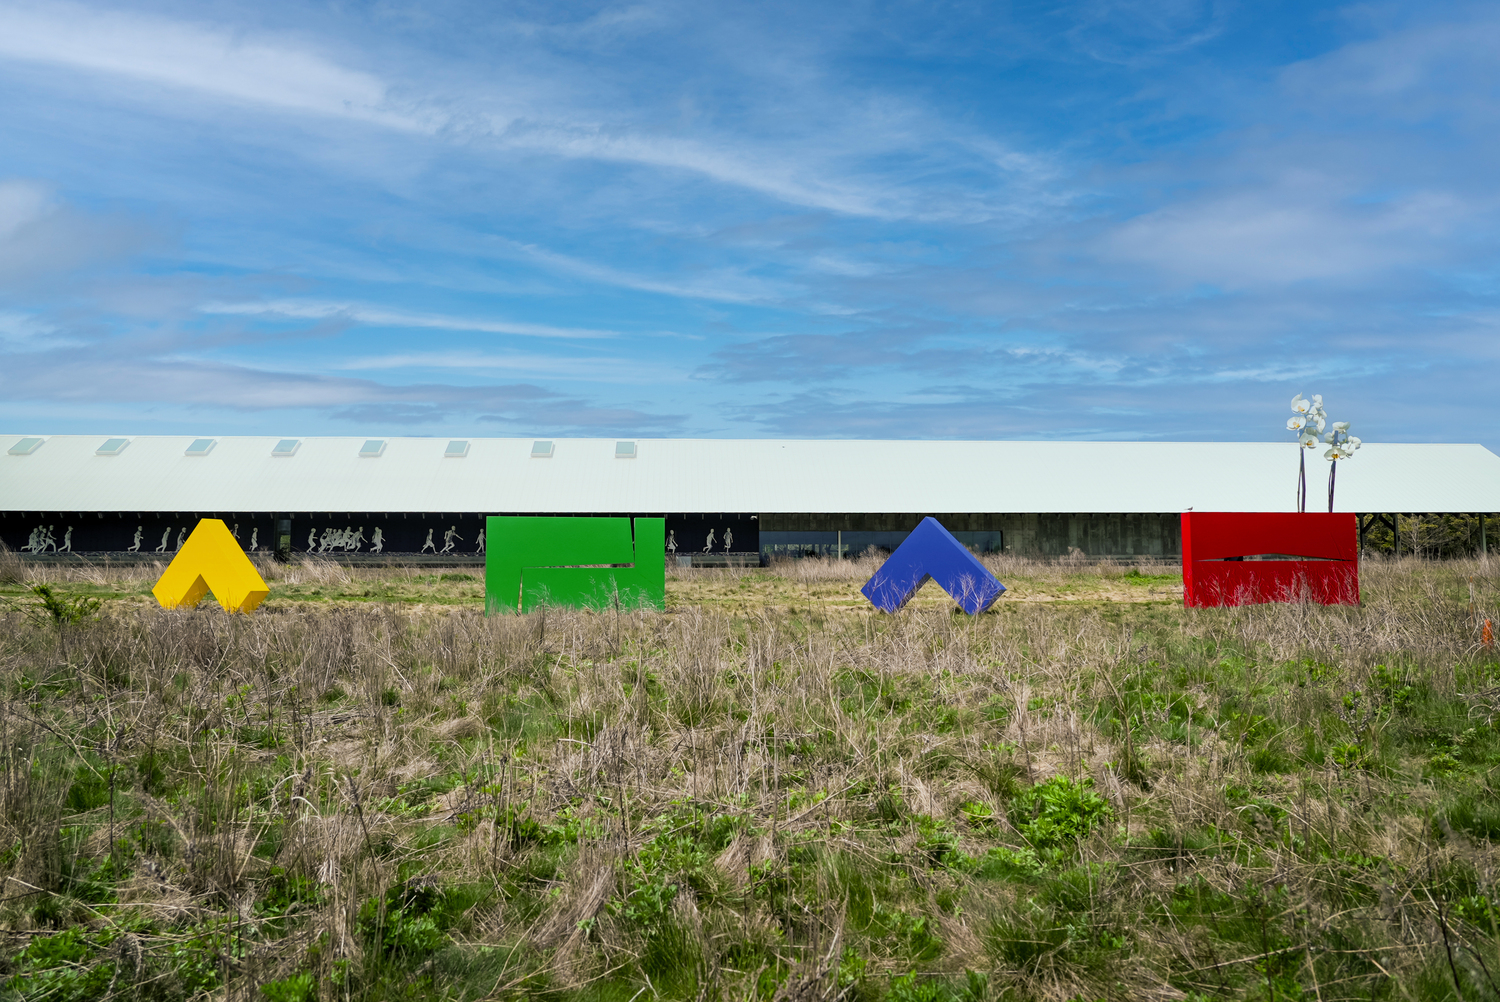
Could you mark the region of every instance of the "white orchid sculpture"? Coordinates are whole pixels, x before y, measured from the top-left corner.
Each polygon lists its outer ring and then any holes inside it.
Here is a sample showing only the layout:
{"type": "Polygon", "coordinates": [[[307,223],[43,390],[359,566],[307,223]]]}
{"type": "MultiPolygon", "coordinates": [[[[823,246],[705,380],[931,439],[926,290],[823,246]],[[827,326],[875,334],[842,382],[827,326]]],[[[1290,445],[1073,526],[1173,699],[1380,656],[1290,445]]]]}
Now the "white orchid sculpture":
{"type": "Polygon", "coordinates": [[[1297,494],[1297,512],[1306,512],[1306,479],[1304,450],[1316,447],[1327,423],[1321,395],[1316,394],[1308,401],[1300,393],[1291,400],[1291,406],[1294,416],[1287,421],[1286,429],[1297,433],[1299,448],[1299,472],[1297,494]]]}
{"type": "Polygon", "coordinates": [[[1287,421],[1287,430],[1297,433],[1299,449],[1298,512],[1306,512],[1305,450],[1317,447],[1322,436],[1322,441],[1330,446],[1323,457],[1331,462],[1328,495],[1328,511],[1333,511],[1336,464],[1338,460],[1351,458],[1361,445],[1361,440],[1349,434],[1349,422],[1333,422],[1329,431],[1324,435],[1325,429],[1330,427],[1321,395],[1315,394],[1308,401],[1300,393],[1290,402],[1294,416],[1287,421]]]}
{"type": "Polygon", "coordinates": [[[1338,460],[1351,458],[1361,445],[1361,439],[1349,434],[1350,422],[1333,422],[1330,430],[1324,437],[1324,441],[1331,446],[1324,454],[1324,458],[1330,461],[1330,473],[1328,491],[1328,511],[1333,512],[1336,467],[1338,460]]]}

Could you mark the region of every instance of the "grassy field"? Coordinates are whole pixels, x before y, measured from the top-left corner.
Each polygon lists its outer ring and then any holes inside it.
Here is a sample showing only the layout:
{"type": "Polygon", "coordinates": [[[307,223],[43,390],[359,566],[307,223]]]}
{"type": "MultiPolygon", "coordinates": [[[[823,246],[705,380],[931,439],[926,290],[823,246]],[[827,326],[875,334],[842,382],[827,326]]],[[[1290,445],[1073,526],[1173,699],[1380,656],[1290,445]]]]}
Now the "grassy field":
{"type": "Polygon", "coordinates": [[[253,616],[155,608],[152,567],[0,567],[0,996],[30,999],[345,999],[850,1000],[1493,999],[1500,1002],[1500,796],[1500,658],[1481,642],[1481,620],[1495,615],[1499,567],[1474,562],[1370,561],[1363,567],[1364,607],[1183,610],[1175,567],[1041,564],[1006,558],[992,564],[1012,590],[985,616],[963,617],[932,585],[900,616],[873,614],[857,593],[873,562],[812,560],[765,569],[671,571],[665,613],[549,612],[484,618],[479,571],[344,567],[318,562],[266,568],[273,595],[253,616]]]}

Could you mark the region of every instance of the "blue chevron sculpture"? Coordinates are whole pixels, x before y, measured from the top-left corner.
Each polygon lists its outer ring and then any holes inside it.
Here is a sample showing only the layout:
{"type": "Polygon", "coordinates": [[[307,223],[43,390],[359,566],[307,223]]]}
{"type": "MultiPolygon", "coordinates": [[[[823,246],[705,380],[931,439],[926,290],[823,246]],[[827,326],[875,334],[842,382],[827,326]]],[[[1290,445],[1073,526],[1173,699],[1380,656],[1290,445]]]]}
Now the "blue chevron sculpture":
{"type": "Polygon", "coordinates": [[[1007,589],[974,555],[934,518],[926,517],[888,558],[861,590],[877,609],[890,613],[900,610],[929,579],[935,580],[967,614],[975,615],[987,609],[1007,589]]]}

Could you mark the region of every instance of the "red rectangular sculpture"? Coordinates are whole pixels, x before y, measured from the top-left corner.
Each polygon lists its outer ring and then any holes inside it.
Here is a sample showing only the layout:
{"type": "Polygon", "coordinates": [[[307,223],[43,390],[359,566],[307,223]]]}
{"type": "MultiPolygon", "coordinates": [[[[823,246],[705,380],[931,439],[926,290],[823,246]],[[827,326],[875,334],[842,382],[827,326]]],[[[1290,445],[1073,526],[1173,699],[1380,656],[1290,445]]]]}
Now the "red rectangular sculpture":
{"type": "Polygon", "coordinates": [[[1185,512],[1181,519],[1185,605],[1191,607],[1225,606],[1272,602],[1313,602],[1323,604],[1359,604],[1357,518],[1353,513],[1275,513],[1185,512]]]}

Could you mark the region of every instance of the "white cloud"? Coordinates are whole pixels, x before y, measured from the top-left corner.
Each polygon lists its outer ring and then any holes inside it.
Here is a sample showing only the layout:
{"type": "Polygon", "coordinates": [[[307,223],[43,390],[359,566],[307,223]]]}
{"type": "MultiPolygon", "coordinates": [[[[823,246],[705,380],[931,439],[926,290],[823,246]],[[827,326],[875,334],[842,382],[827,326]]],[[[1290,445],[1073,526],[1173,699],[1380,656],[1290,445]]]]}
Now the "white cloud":
{"type": "Polygon", "coordinates": [[[345,320],[375,326],[414,327],[550,338],[593,339],[617,337],[620,332],[603,329],[561,327],[521,322],[460,317],[442,314],[408,312],[346,302],[332,302],[312,300],[278,300],[262,302],[214,302],[199,306],[199,312],[214,315],[242,315],[292,319],[345,320]]]}
{"type": "Polygon", "coordinates": [[[1420,192],[1382,202],[1354,202],[1334,184],[1303,180],[1292,183],[1272,184],[1261,190],[1228,194],[1153,211],[1122,224],[1101,243],[1101,256],[1112,262],[1150,266],[1184,279],[1235,289],[1265,283],[1277,284],[1320,279],[1367,278],[1395,266],[1422,262],[1440,253],[1433,240],[1474,210],[1453,196],[1442,192],[1420,192]]]}
{"type": "Polygon", "coordinates": [[[80,345],[80,341],[61,337],[55,324],[28,313],[0,310],[0,345],[6,350],[14,352],[24,352],[43,351],[80,345]]]}
{"type": "Polygon", "coordinates": [[[53,207],[45,189],[38,185],[20,181],[2,181],[0,185],[0,241],[9,240],[23,227],[38,220],[48,213],[53,207]]]}
{"type": "Polygon", "coordinates": [[[775,301],[786,297],[790,292],[781,285],[730,270],[719,270],[704,278],[692,281],[667,281],[655,279],[559,253],[536,245],[507,240],[497,242],[535,261],[555,270],[610,285],[678,297],[737,303],[749,303],[775,301]]]}
{"type": "Polygon", "coordinates": [[[625,357],[588,357],[584,358],[520,353],[493,353],[462,350],[406,352],[348,358],[329,367],[340,371],[425,370],[444,370],[491,375],[549,377],[590,382],[620,383],[631,382],[656,385],[686,380],[686,374],[672,366],[644,362],[625,357]]]}
{"type": "Polygon", "coordinates": [[[892,218],[909,213],[867,188],[838,180],[836,172],[818,171],[820,175],[834,180],[811,179],[799,176],[807,166],[805,153],[766,151],[726,150],[724,143],[710,145],[687,139],[627,132],[613,133],[600,128],[562,124],[537,125],[523,122],[496,123],[496,135],[505,146],[543,151],[561,156],[640,164],[697,173],[719,182],[759,192],[788,203],[853,215],[892,218]]]}
{"type": "Polygon", "coordinates": [[[311,51],[270,38],[251,38],[238,33],[135,13],[124,13],[70,4],[44,6],[0,5],[0,56],[134,78],[247,103],[302,112],[359,119],[402,130],[431,131],[438,123],[409,109],[396,109],[388,99],[388,87],[376,76],[347,68],[311,51]]]}
{"type": "Polygon", "coordinates": [[[0,181],[0,290],[12,286],[33,291],[90,262],[122,256],[155,241],[158,237],[137,222],[112,216],[84,214],[58,202],[47,187],[23,180],[0,181]]]}
{"type": "Polygon", "coordinates": [[[1491,8],[1479,8],[1484,14],[1478,19],[1457,18],[1386,33],[1370,40],[1352,43],[1323,56],[1293,64],[1282,73],[1282,85],[1301,100],[1320,105],[1353,102],[1390,114],[1420,108],[1426,110],[1455,103],[1465,106],[1487,105],[1492,119],[1495,106],[1486,83],[1492,86],[1497,76],[1494,55],[1500,44],[1500,19],[1496,19],[1491,8]]]}

